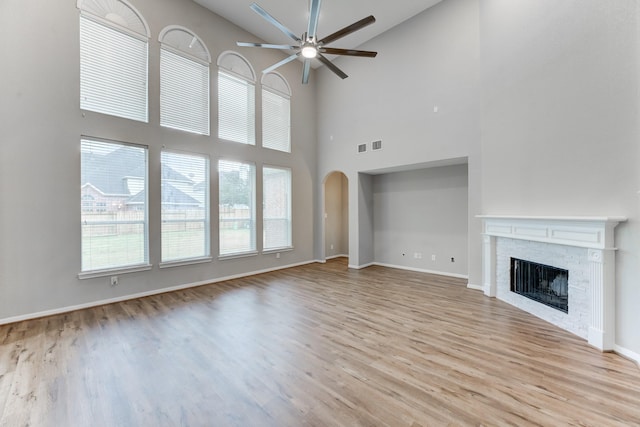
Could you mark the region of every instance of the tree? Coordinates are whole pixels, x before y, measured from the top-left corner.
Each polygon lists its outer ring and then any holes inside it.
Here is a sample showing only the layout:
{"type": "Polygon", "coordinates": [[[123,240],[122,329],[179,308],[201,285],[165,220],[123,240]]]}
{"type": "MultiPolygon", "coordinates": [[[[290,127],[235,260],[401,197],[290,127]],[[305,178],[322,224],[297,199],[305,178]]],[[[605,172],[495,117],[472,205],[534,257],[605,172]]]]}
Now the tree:
{"type": "Polygon", "coordinates": [[[221,171],[219,179],[220,197],[219,204],[231,206],[238,205],[250,205],[250,189],[248,181],[248,177],[241,177],[241,171],[235,170],[230,171],[221,171]]]}

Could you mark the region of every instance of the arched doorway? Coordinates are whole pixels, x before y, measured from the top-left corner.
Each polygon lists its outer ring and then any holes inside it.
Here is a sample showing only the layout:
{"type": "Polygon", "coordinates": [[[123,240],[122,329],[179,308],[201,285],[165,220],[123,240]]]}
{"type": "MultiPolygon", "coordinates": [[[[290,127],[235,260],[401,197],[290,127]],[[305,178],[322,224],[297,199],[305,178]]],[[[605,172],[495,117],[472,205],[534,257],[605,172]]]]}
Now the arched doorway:
{"type": "Polygon", "coordinates": [[[342,257],[348,258],[349,250],[349,216],[348,203],[349,199],[348,188],[348,180],[345,174],[338,171],[328,173],[324,181],[324,248],[325,260],[342,257]]]}

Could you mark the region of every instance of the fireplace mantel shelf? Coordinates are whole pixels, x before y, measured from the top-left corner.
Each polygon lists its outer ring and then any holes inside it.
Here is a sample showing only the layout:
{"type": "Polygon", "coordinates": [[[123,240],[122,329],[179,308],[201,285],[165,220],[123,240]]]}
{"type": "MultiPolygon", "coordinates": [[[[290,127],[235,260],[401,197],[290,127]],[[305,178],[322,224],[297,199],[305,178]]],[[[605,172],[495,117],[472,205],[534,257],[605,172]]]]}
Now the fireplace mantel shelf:
{"type": "Polygon", "coordinates": [[[476,216],[484,222],[484,234],[490,236],[513,238],[564,245],[598,249],[615,250],[613,243],[613,230],[620,222],[625,222],[627,218],[620,216],[591,217],[587,216],[519,216],[497,215],[480,215],[476,216]]]}
{"type": "Polygon", "coordinates": [[[622,216],[615,216],[611,217],[605,216],[532,216],[510,215],[476,215],[477,218],[484,219],[508,219],[519,220],[542,221],[558,221],[581,222],[612,222],[618,223],[627,221],[627,218],[622,216]]]}

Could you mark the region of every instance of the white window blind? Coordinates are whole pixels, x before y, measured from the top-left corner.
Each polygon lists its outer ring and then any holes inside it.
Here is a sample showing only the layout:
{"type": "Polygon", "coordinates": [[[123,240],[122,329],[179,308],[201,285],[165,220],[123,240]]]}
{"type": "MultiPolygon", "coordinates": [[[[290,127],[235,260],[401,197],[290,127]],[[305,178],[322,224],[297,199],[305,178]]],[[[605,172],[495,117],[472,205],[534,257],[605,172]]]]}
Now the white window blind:
{"type": "Polygon", "coordinates": [[[251,164],[224,160],[220,160],[218,164],[219,182],[219,227],[220,255],[229,255],[255,251],[256,247],[255,200],[255,166],[251,164]]]}
{"type": "Polygon", "coordinates": [[[81,267],[83,272],[143,265],[148,264],[147,189],[147,149],[143,147],[109,142],[81,139],[81,229],[82,243],[81,267]]]}
{"type": "Polygon", "coordinates": [[[203,156],[162,151],[161,156],[161,223],[162,261],[164,262],[208,257],[210,253],[209,244],[209,159],[203,156]]]}
{"type": "Polygon", "coordinates": [[[263,249],[266,250],[289,247],[292,247],[291,224],[291,170],[286,168],[270,167],[265,166],[263,169],[263,249]]]}
{"type": "Polygon", "coordinates": [[[218,128],[218,135],[220,139],[247,144],[255,145],[255,87],[253,83],[220,70],[218,76],[218,115],[219,119],[218,128]]]}
{"type": "Polygon", "coordinates": [[[209,66],[173,52],[163,47],[160,51],[160,124],[163,126],[204,135],[209,135],[210,131],[209,120],[209,66]]]}
{"type": "Polygon", "coordinates": [[[289,97],[277,93],[263,87],[262,91],[263,139],[262,143],[263,147],[286,152],[291,152],[290,137],[290,101],[289,97]]]}
{"type": "Polygon", "coordinates": [[[80,15],[80,105],[83,109],[144,122],[148,122],[147,75],[148,41],[141,36],[138,37],[94,20],[84,15],[80,15]]]}

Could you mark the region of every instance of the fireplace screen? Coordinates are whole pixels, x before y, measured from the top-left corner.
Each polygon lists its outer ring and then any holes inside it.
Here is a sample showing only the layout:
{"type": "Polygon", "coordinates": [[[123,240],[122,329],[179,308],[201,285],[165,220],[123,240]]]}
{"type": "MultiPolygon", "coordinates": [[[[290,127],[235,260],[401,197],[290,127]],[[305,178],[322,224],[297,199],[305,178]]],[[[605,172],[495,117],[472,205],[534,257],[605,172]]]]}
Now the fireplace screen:
{"type": "Polygon", "coordinates": [[[568,313],[568,271],[566,270],[515,258],[511,258],[511,291],[559,310],[568,313]]]}

